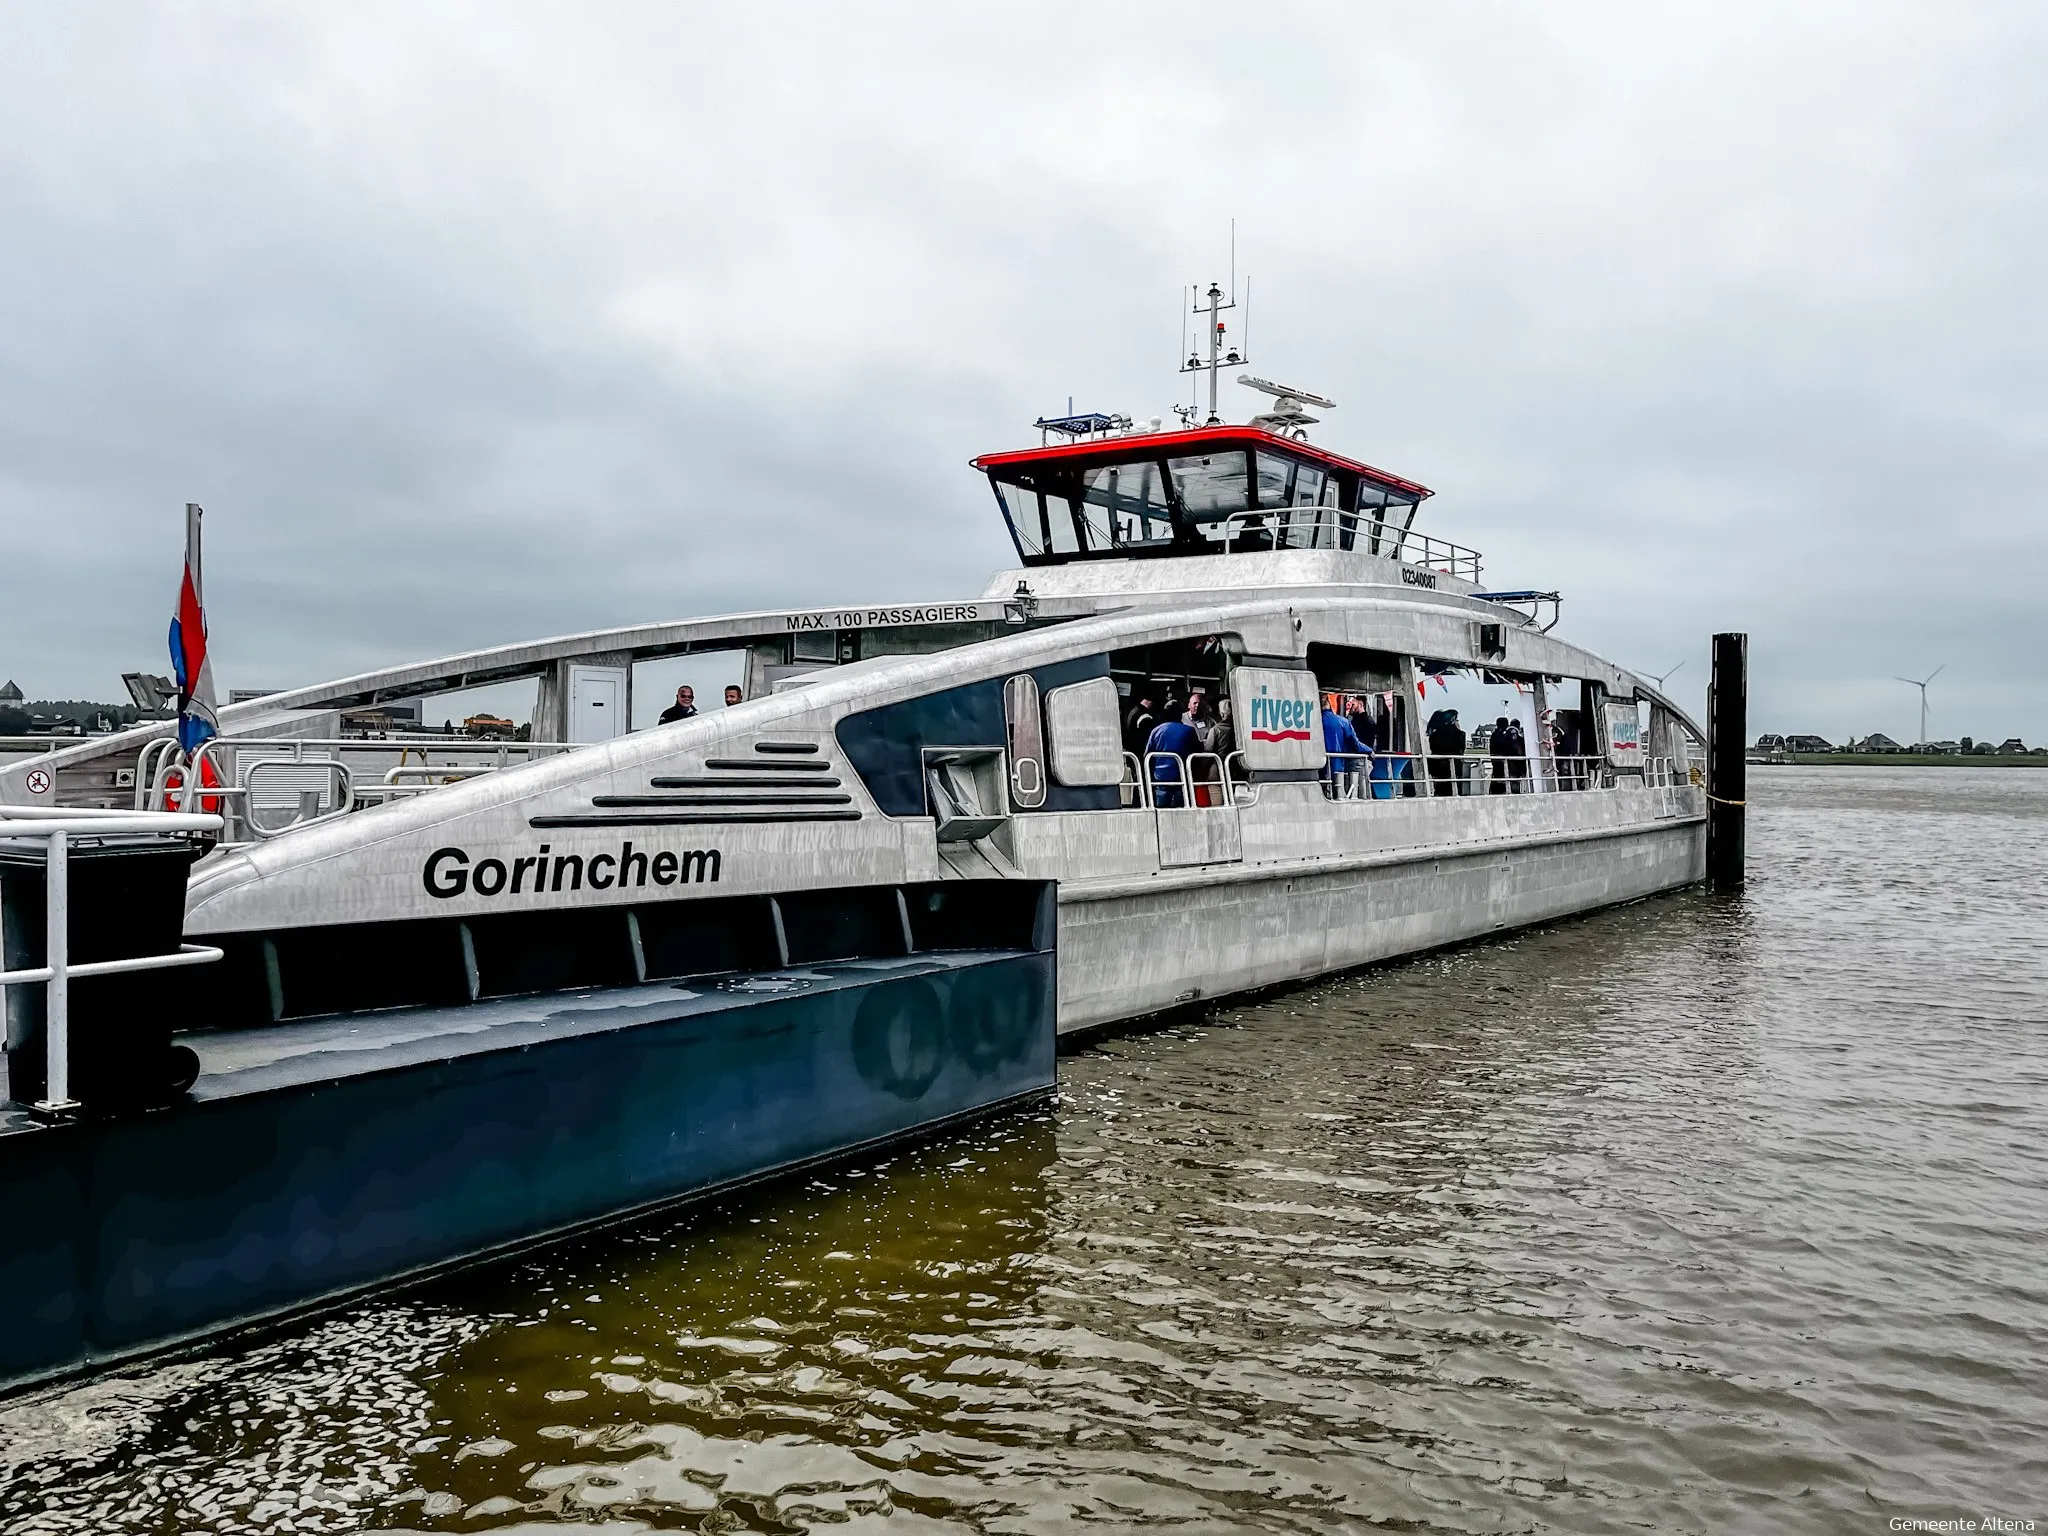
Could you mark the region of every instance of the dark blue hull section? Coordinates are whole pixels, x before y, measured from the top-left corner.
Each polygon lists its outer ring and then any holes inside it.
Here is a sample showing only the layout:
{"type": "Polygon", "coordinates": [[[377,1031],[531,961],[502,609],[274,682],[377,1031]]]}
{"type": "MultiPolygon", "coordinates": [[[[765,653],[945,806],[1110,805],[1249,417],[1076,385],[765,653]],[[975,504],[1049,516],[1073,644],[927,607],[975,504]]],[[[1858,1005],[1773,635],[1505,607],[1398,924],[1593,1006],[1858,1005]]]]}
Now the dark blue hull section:
{"type": "Polygon", "coordinates": [[[716,985],[672,984],[255,1030],[200,1046],[208,1069],[187,1102],[134,1118],[41,1126],[12,1111],[0,1119],[0,1385],[12,1385],[188,1340],[891,1138],[1051,1089],[1054,1081],[1054,956],[1008,950],[831,964],[716,985]]]}

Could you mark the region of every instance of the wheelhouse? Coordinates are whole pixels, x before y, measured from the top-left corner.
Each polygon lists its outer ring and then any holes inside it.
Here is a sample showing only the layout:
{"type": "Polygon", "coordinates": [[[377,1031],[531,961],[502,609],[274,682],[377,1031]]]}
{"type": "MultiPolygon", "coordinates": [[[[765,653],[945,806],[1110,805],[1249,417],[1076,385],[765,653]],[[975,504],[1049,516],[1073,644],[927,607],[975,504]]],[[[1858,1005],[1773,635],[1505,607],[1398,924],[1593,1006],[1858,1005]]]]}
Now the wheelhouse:
{"type": "Polygon", "coordinates": [[[1082,442],[982,456],[972,464],[987,474],[1021,560],[1025,565],[1051,565],[1080,560],[1314,548],[1397,554],[1429,489],[1306,443],[1252,426],[1223,426],[1171,432],[1139,432],[1082,442]]]}

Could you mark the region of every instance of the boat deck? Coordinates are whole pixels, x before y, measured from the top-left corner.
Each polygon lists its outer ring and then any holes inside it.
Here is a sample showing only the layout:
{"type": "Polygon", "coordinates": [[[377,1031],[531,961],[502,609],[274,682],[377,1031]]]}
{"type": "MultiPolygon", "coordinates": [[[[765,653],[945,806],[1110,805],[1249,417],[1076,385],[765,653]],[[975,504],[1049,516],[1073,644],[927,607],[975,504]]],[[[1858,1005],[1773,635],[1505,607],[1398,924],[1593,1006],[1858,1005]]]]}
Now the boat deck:
{"type": "MultiPolygon", "coordinates": [[[[493,999],[460,1006],[405,1008],[288,1022],[261,1028],[179,1034],[178,1039],[200,1055],[201,1071],[187,1098],[200,1104],[260,1093],[307,1089],[353,1077],[415,1068],[491,1053],[513,1051],[650,1024],[692,1020],[712,1024],[720,1017],[778,997],[821,996],[886,980],[937,976],[1015,953],[991,948],[805,964],[767,972],[493,999]]],[[[0,1137],[50,1130],[50,1125],[10,1099],[0,1102],[0,1137]]],[[[0,1095],[7,1092],[6,1059],[0,1054],[0,1095]]]]}
{"type": "Polygon", "coordinates": [[[975,949],[807,964],[767,972],[377,1013],[183,1037],[200,1053],[204,1070],[189,1095],[157,1112],[43,1122],[14,1107],[0,1112],[0,1199],[16,1233],[0,1264],[0,1389],[135,1355],[523,1247],[599,1223],[912,1135],[1050,1091],[1054,1082],[1054,973],[1050,951],[975,949]]]}

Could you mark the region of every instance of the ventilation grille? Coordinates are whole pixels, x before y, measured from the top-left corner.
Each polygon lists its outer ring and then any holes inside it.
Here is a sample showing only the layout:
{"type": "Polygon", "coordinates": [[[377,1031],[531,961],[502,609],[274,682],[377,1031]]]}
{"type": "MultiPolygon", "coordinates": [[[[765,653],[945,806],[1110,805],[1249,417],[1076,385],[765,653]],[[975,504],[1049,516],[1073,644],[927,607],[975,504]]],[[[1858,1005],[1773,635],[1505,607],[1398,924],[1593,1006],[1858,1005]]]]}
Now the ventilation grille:
{"type": "Polygon", "coordinates": [[[651,777],[648,793],[595,795],[588,811],[530,817],[532,828],[615,827],[857,821],[862,818],[837,769],[816,743],[763,741],[754,744],[751,756],[707,759],[702,772],[651,777]]]}

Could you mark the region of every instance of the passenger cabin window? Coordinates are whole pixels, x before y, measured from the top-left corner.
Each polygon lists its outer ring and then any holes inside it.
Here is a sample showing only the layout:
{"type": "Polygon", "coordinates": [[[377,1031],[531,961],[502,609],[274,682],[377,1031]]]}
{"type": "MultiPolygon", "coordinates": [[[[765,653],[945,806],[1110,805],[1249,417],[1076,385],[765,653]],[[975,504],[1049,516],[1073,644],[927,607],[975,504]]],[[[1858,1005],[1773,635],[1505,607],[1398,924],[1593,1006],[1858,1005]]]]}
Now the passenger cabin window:
{"type": "Polygon", "coordinates": [[[1116,681],[1106,675],[1052,690],[1044,695],[1044,714],[1050,737],[1050,764],[1054,781],[1065,787],[1100,787],[1120,785],[1123,775],[1123,744],[1121,738],[1120,697],[1116,681]]]}

